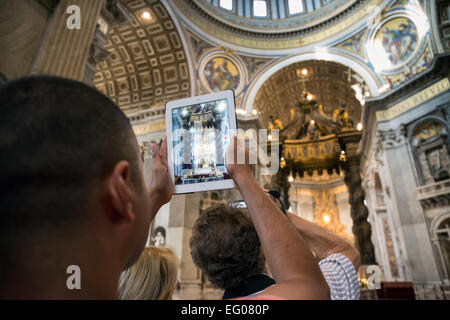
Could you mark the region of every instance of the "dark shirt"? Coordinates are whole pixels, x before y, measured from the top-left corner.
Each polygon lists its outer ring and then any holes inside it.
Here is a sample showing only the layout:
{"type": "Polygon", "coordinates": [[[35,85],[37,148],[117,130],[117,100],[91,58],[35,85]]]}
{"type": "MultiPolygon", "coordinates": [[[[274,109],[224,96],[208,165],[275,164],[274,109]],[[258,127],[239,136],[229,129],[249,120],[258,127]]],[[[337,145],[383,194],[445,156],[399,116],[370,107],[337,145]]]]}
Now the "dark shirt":
{"type": "Polygon", "coordinates": [[[226,289],[223,295],[222,299],[231,299],[241,297],[245,297],[261,291],[275,284],[275,281],[270,277],[265,274],[260,274],[248,278],[243,281],[239,286],[232,288],[226,289]]]}

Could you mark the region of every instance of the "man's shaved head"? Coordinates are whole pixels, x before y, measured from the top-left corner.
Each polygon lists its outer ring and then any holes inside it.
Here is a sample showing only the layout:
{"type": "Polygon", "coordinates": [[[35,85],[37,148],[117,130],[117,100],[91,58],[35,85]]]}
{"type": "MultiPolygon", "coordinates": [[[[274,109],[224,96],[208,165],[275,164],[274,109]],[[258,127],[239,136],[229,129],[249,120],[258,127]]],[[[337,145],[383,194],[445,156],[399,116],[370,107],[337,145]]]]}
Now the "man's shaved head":
{"type": "Polygon", "coordinates": [[[83,210],[89,201],[95,186],[105,177],[109,175],[119,161],[129,161],[131,168],[131,179],[138,192],[143,185],[139,164],[139,149],[129,121],[115,104],[96,90],[79,82],[48,76],[34,76],[9,82],[0,86],[0,254],[2,260],[0,270],[6,271],[15,251],[23,249],[21,246],[54,231],[69,228],[86,218],[83,210]]]}

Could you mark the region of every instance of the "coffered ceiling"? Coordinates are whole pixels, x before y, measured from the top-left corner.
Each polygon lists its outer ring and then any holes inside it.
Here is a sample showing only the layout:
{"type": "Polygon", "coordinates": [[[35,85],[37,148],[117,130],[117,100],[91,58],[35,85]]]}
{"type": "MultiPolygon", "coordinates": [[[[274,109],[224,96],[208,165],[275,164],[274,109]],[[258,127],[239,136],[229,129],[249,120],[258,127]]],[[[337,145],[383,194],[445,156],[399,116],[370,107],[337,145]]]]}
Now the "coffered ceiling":
{"type": "Polygon", "coordinates": [[[157,105],[162,105],[167,101],[190,96],[189,68],[182,42],[175,25],[164,6],[159,0],[124,0],[122,1],[132,18],[132,23],[112,29],[108,34],[108,39],[105,49],[111,53],[106,60],[98,63],[94,82],[94,86],[120,106],[125,113],[133,113],[157,105]]]}

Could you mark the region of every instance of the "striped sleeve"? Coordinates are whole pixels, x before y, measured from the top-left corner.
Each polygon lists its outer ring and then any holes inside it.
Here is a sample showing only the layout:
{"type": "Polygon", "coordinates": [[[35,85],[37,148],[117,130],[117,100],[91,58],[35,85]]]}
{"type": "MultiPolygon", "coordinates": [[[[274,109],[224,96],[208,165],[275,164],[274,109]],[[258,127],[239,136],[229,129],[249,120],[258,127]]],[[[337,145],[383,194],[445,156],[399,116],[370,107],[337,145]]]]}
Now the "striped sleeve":
{"type": "Polygon", "coordinates": [[[360,290],[356,271],[351,261],[345,256],[341,254],[333,254],[319,262],[319,266],[325,279],[329,286],[330,290],[330,295],[332,300],[360,300],[360,290]]]}

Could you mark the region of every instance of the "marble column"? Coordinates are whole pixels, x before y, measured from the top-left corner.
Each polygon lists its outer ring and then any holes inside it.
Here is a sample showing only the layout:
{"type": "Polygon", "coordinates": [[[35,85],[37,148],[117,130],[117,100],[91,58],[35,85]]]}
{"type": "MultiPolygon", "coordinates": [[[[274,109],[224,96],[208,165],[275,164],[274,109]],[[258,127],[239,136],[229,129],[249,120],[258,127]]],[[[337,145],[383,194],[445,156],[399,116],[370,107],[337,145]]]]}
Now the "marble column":
{"type": "Polygon", "coordinates": [[[31,74],[45,74],[58,76],[80,81],[84,80],[86,65],[97,24],[100,13],[107,0],[60,0],[48,24],[36,59],[33,65],[31,74]],[[80,7],[81,28],[71,30],[67,28],[67,21],[71,14],[67,12],[67,8],[72,5],[76,5],[80,7]]]}

